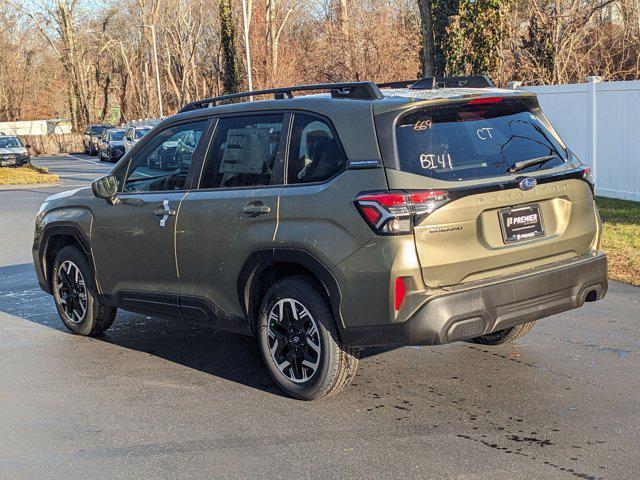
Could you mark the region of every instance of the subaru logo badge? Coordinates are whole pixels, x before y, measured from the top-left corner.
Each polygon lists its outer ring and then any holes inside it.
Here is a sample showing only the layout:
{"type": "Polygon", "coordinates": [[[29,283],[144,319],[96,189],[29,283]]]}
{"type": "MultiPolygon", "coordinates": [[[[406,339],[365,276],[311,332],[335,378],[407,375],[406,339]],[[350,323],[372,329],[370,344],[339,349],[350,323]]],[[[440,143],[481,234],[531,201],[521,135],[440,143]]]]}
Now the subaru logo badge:
{"type": "Polygon", "coordinates": [[[530,190],[534,188],[537,184],[537,180],[534,178],[529,177],[522,179],[519,183],[519,188],[522,190],[530,190]]]}

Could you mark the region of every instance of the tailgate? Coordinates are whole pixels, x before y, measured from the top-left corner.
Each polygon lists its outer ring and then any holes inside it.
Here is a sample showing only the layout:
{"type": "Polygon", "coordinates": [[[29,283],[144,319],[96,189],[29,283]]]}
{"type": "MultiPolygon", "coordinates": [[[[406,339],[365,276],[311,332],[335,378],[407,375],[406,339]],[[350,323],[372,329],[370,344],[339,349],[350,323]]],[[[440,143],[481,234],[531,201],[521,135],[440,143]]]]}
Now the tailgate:
{"type": "MultiPolygon", "coordinates": [[[[451,202],[437,210],[417,224],[414,231],[416,245],[425,283],[433,288],[477,280],[515,272],[566,259],[588,252],[595,244],[598,233],[598,220],[590,187],[584,180],[568,179],[536,186],[533,190],[523,191],[517,188],[506,190],[466,195],[451,202]],[[533,206],[535,212],[539,212],[543,229],[539,236],[520,239],[505,239],[505,225],[501,223],[501,211],[508,215],[510,209],[516,209],[522,206],[533,206]]],[[[531,209],[527,208],[519,211],[530,213],[531,209]]]]}
{"type": "Polygon", "coordinates": [[[586,253],[597,244],[599,224],[587,171],[565,146],[542,112],[534,96],[479,89],[477,94],[412,105],[403,110],[380,111],[375,118],[390,190],[432,192],[414,194],[416,199],[414,226],[415,243],[425,283],[432,287],[448,286],[515,272],[566,259],[586,253]]]}

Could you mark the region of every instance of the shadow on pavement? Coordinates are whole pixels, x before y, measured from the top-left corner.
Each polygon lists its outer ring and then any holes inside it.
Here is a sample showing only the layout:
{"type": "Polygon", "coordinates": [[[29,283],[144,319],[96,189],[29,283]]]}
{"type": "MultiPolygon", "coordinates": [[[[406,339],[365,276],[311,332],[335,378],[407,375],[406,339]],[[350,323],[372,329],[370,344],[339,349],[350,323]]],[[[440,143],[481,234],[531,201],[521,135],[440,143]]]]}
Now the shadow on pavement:
{"type": "MultiPolygon", "coordinates": [[[[143,352],[213,375],[264,391],[282,396],[281,392],[275,385],[263,365],[258,353],[256,343],[252,338],[204,328],[194,329],[180,322],[120,311],[113,325],[99,340],[126,348],[143,352]]],[[[61,331],[67,331],[59,318],[54,306],[52,298],[39,288],[32,263],[0,268],[0,311],[61,331]]]]}

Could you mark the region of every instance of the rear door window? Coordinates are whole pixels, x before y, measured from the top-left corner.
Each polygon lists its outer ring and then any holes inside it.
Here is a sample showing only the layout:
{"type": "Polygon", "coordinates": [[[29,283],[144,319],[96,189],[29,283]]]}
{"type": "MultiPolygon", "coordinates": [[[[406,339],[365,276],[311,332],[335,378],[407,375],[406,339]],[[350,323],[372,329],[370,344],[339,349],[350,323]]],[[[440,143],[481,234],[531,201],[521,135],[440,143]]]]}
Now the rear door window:
{"type": "Polygon", "coordinates": [[[521,169],[519,174],[551,168],[562,164],[566,157],[565,149],[546,126],[537,109],[525,101],[496,98],[477,102],[441,105],[417,110],[400,118],[396,127],[396,140],[401,170],[444,180],[466,180],[504,175],[518,162],[545,157],[550,157],[544,162],[521,169]]]}
{"type": "Polygon", "coordinates": [[[292,184],[322,182],[327,180],[343,169],[346,163],[346,159],[328,123],[317,117],[303,114],[295,114],[293,125],[289,150],[287,183],[292,184]]]}

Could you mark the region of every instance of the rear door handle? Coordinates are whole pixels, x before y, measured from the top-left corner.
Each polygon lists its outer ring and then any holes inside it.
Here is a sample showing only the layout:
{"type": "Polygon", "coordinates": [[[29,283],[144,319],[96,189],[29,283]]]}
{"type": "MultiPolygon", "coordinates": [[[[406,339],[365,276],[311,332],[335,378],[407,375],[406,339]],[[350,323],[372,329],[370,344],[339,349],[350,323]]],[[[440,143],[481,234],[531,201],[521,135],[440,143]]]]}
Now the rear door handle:
{"type": "Polygon", "coordinates": [[[248,204],[244,206],[243,211],[244,213],[253,218],[263,214],[271,213],[271,207],[264,205],[261,201],[256,201],[248,204]]]}

